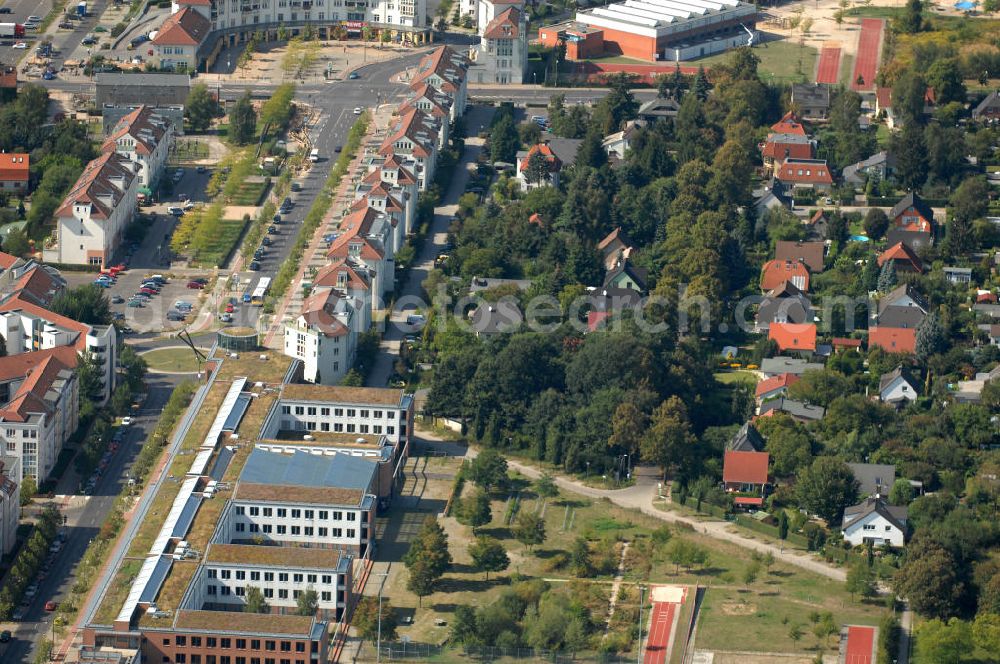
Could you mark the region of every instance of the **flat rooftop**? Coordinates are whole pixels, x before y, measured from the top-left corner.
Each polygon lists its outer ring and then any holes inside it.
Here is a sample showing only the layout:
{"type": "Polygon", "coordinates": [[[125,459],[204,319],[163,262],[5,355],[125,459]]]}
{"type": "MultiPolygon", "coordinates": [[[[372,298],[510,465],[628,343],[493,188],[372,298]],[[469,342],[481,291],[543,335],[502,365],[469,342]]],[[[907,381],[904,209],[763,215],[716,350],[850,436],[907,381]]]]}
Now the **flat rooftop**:
{"type": "Polygon", "coordinates": [[[318,456],[301,451],[285,454],[255,448],[250,454],[240,476],[240,484],[287,486],[320,489],[333,489],[366,492],[371,485],[376,471],[375,465],[361,458],[343,454],[328,456],[318,456]]]}
{"type": "Polygon", "coordinates": [[[304,548],[300,547],[230,544],[211,544],[205,556],[205,562],[220,564],[240,564],[294,568],[337,570],[343,557],[343,553],[337,549],[304,548]]]}
{"type": "Polygon", "coordinates": [[[368,446],[375,447],[380,447],[386,444],[384,435],[375,434],[340,433],[330,432],[287,430],[278,431],[276,438],[272,439],[261,439],[261,442],[271,442],[284,443],[291,442],[305,446],[316,445],[316,446],[331,445],[346,446],[363,448],[368,446]],[[303,435],[309,435],[313,440],[304,440],[303,435]]]}
{"type": "Polygon", "coordinates": [[[178,630],[203,631],[222,631],[234,633],[243,633],[255,636],[294,636],[298,638],[310,638],[313,633],[317,622],[314,617],[309,617],[293,615],[261,614],[225,611],[183,610],[177,612],[174,628],[178,630]]]}
{"type": "Polygon", "coordinates": [[[306,384],[290,384],[282,386],[282,398],[292,400],[315,401],[359,405],[380,405],[388,407],[400,407],[404,396],[403,389],[330,386],[306,384]]]}
{"type": "Polygon", "coordinates": [[[243,501],[250,501],[292,503],[354,507],[359,506],[365,495],[364,490],[332,487],[306,487],[289,484],[259,484],[240,482],[234,498],[243,501]]]}

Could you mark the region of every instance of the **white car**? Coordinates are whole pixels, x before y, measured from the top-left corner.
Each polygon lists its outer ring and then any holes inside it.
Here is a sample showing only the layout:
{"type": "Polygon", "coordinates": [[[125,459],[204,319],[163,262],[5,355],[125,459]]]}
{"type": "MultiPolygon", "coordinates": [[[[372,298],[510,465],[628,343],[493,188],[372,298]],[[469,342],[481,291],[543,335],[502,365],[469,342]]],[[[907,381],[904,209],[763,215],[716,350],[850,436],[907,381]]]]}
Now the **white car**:
{"type": "Polygon", "coordinates": [[[182,206],[184,210],[190,210],[194,208],[196,204],[192,201],[188,200],[182,206]]]}
{"type": "Polygon", "coordinates": [[[27,44],[24,42],[17,42],[19,43],[15,43],[12,47],[14,49],[20,49],[22,50],[27,48],[27,44]]]}
{"type": "Polygon", "coordinates": [[[360,107],[355,107],[353,112],[355,115],[359,115],[362,114],[362,108],[360,107]]]}
{"type": "Polygon", "coordinates": [[[130,426],[132,423],[132,418],[130,417],[123,417],[121,421],[121,425],[124,426],[130,426]]]}

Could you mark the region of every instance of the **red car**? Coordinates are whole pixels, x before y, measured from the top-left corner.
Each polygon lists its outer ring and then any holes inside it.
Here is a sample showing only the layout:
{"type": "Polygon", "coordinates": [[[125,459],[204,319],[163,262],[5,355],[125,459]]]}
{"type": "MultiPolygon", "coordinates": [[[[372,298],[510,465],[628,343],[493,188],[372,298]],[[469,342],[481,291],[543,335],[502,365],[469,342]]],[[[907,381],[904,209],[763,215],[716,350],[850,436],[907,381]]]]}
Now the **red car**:
{"type": "Polygon", "coordinates": [[[57,602],[50,600],[45,603],[44,608],[45,611],[55,611],[57,607],[57,602]]]}
{"type": "Polygon", "coordinates": [[[234,311],[234,306],[231,304],[227,304],[226,309],[225,308],[226,313],[233,313],[234,311]]]}
{"type": "Polygon", "coordinates": [[[186,284],[188,289],[203,289],[206,285],[202,283],[197,281],[190,281],[186,284]]]}
{"type": "Polygon", "coordinates": [[[157,291],[153,289],[149,288],[142,288],[138,291],[143,294],[152,295],[150,296],[157,294],[157,291]]]}

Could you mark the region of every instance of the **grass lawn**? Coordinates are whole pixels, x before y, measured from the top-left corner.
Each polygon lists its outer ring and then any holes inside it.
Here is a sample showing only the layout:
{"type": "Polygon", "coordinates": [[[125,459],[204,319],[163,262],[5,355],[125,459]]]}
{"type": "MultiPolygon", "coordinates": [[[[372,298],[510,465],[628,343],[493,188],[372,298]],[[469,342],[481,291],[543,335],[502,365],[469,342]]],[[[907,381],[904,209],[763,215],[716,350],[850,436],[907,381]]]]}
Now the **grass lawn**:
{"type": "MultiPolygon", "coordinates": [[[[805,82],[811,79],[814,73],[819,51],[813,47],[802,45],[785,40],[764,43],[754,49],[754,53],[760,60],[758,70],[763,81],[805,82]]],[[[707,68],[714,64],[727,63],[732,57],[730,53],[721,53],[714,55],[683,63],[687,66],[703,65],[707,68]]]]}
{"type": "Polygon", "coordinates": [[[174,149],[169,156],[169,164],[181,164],[195,160],[206,159],[210,156],[208,145],[203,141],[193,138],[184,138],[176,140],[174,149]]]}
{"type": "Polygon", "coordinates": [[[244,229],[246,223],[241,219],[223,219],[220,224],[220,231],[216,239],[204,247],[198,249],[191,258],[192,265],[199,267],[217,267],[222,265],[235,248],[244,229]]]}
{"type": "Polygon", "coordinates": [[[586,61],[602,64],[636,64],[649,65],[650,63],[644,60],[622,56],[607,56],[603,57],[599,57],[586,59],[586,61]]]}
{"type": "Polygon", "coordinates": [[[232,197],[230,202],[234,205],[247,206],[255,206],[260,204],[261,199],[269,186],[270,182],[270,178],[256,178],[249,178],[241,183],[237,191],[232,197]]]}
{"type": "MultiPolygon", "coordinates": [[[[166,348],[156,349],[143,354],[143,358],[151,369],[166,372],[174,372],[178,373],[187,372],[197,372],[199,368],[198,362],[192,350],[186,346],[178,348],[166,348]]],[[[200,349],[207,354],[208,349],[200,349]]]]}
{"type": "Polygon", "coordinates": [[[854,55],[841,52],[841,68],[839,78],[839,82],[846,87],[851,84],[851,77],[853,73],[854,55]]]}
{"type": "Polygon", "coordinates": [[[715,373],[714,378],[719,382],[725,384],[731,384],[744,383],[751,386],[755,386],[758,382],[757,375],[750,371],[737,370],[724,372],[715,373]]]}

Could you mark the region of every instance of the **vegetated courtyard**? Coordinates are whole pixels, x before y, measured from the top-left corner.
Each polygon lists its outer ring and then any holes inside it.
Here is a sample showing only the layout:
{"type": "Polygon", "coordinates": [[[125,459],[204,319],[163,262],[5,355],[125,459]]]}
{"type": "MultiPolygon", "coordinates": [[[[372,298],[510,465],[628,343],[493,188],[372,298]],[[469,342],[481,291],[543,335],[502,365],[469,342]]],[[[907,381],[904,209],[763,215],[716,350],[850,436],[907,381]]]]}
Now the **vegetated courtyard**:
{"type": "MultiPolygon", "coordinates": [[[[390,599],[401,619],[397,634],[413,643],[458,646],[455,639],[456,609],[465,606],[476,607],[480,645],[510,648],[537,645],[539,615],[530,607],[523,618],[512,620],[493,607],[511,602],[511,597],[540,597],[539,613],[552,601],[546,591],[564,599],[568,619],[582,611],[591,621],[582,652],[636,653],[639,585],[661,584],[691,586],[684,612],[690,611],[695,585],[707,588],[697,624],[695,647],[699,650],[781,652],[809,654],[836,653],[838,630],[845,624],[877,625],[885,610],[881,601],[851,597],[844,585],[786,564],[766,560],[740,547],[598,500],[561,490],[546,499],[526,478],[512,474],[506,488],[489,494],[490,519],[474,529],[467,524],[481,489],[466,481],[448,516],[437,518],[447,535],[453,564],[422,602],[407,587],[409,573],[403,564],[392,564],[382,595],[390,599]],[[507,552],[510,564],[502,571],[486,574],[477,567],[469,551],[478,537],[496,538],[507,552]],[[537,515],[544,525],[545,540],[532,548],[518,541],[514,533],[523,514],[537,515]],[[623,577],[610,627],[606,627],[613,580],[620,567],[623,577]]],[[[401,561],[425,517],[443,510],[461,460],[456,458],[415,458],[410,461],[405,488],[387,519],[381,522],[379,560],[401,561]]]]}
{"type": "MultiPolygon", "coordinates": [[[[184,373],[194,373],[200,370],[200,364],[198,359],[188,346],[156,349],[143,354],[143,358],[147,363],[148,367],[154,371],[184,373]]],[[[208,349],[202,348],[202,352],[207,354],[208,349]]]]}

